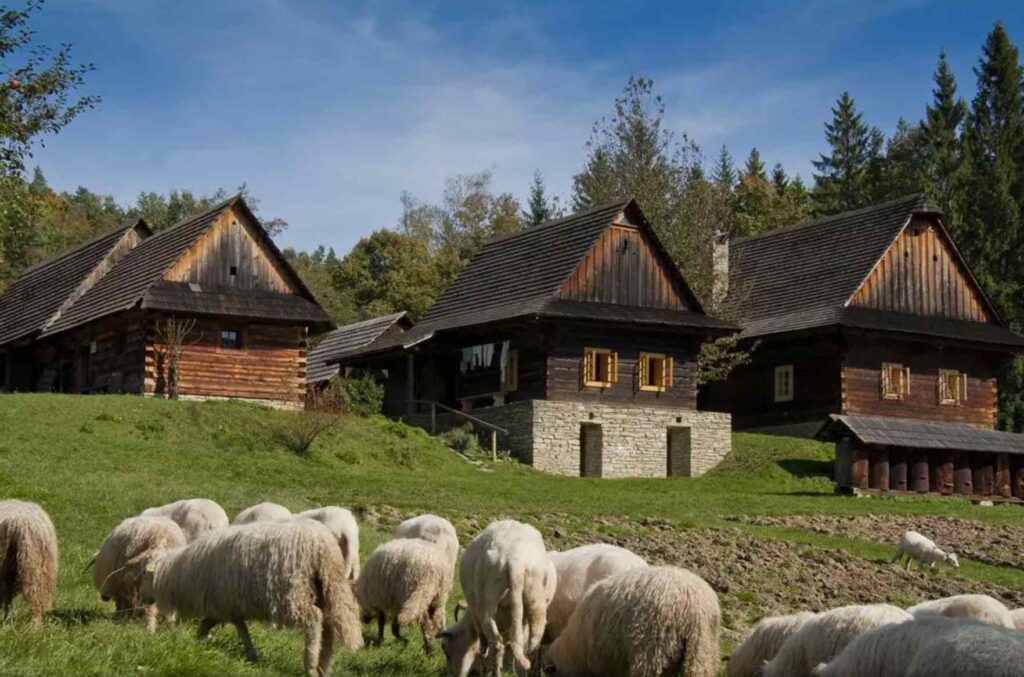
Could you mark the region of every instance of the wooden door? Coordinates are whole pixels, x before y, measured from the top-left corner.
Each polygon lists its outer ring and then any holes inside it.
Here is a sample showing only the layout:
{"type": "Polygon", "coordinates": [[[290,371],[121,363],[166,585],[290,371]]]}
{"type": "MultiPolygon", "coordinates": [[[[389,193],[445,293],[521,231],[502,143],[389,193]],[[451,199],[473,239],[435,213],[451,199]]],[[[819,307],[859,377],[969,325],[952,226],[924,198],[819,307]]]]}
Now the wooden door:
{"type": "Polygon", "coordinates": [[[602,449],[603,445],[602,434],[602,425],[593,423],[582,423],[580,427],[580,477],[602,477],[602,449]]]}
{"type": "Polygon", "coordinates": [[[675,426],[667,428],[667,477],[687,477],[691,475],[691,428],[687,426],[675,426]]]}

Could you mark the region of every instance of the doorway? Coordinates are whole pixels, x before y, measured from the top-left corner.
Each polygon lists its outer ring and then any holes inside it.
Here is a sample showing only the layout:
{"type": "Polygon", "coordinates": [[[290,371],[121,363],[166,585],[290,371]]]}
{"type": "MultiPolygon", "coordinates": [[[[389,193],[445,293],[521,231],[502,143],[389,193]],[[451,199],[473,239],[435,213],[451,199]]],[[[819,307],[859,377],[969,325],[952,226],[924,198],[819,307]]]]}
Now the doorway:
{"type": "Polygon", "coordinates": [[[581,423],[580,428],[580,477],[595,477],[600,478],[602,473],[603,434],[601,425],[594,423],[581,423]]]}
{"type": "Polygon", "coordinates": [[[674,426],[666,428],[667,434],[667,477],[691,477],[691,428],[687,426],[674,426]]]}

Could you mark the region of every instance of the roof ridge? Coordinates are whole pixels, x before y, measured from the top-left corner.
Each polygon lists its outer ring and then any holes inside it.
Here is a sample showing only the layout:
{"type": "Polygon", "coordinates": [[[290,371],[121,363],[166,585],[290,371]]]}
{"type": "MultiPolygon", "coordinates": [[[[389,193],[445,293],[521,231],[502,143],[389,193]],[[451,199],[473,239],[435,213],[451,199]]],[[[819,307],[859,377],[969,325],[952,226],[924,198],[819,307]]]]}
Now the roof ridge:
{"type": "Polygon", "coordinates": [[[223,211],[230,206],[236,201],[242,197],[241,192],[202,211],[190,215],[154,233],[152,237],[148,238],[149,240],[188,225],[209,216],[223,211]]]}
{"type": "Polygon", "coordinates": [[[334,330],[349,329],[368,325],[373,323],[382,322],[389,320],[395,320],[408,313],[407,311],[397,311],[399,312],[392,313],[338,326],[334,330]]]}
{"type": "Polygon", "coordinates": [[[625,207],[632,201],[632,197],[620,200],[607,202],[561,217],[543,222],[534,226],[526,227],[517,232],[496,236],[486,241],[483,245],[488,245],[493,243],[520,236],[528,233],[532,233],[558,225],[568,221],[583,217],[618,206],[625,207]]]}
{"type": "Polygon", "coordinates": [[[142,217],[124,221],[118,226],[90,238],[58,253],[45,260],[36,263],[24,269],[18,277],[20,278],[37,270],[49,264],[57,261],[69,255],[80,252],[83,249],[117,233],[126,231],[132,228],[140,222],[146,223],[142,217]]]}

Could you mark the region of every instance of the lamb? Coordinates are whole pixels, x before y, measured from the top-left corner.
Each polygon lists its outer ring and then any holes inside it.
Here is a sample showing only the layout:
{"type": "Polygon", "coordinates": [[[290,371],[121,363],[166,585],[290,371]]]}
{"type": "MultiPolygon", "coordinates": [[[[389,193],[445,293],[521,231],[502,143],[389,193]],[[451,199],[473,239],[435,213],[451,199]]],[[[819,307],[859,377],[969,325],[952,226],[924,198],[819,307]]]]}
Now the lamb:
{"type": "Polygon", "coordinates": [[[912,561],[916,560],[920,568],[926,564],[933,568],[936,561],[940,561],[959,569],[959,562],[955,553],[943,551],[931,540],[915,531],[907,531],[901,537],[897,552],[891,561],[901,563],[905,560],[908,571],[912,561]]]}
{"type": "Polygon", "coordinates": [[[359,528],[355,518],[349,510],[333,506],[328,506],[299,513],[298,517],[307,518],[320,522],[330,531],[337,541],[345,560],[346,568],[346,577],[353,582],[360,576],[359,535],[359,528]]]}
{"type": "Polygon", "coordinates": [[[987,595],[975,594],[963,594],[921,603],[906,610],[916,618],[920,618],[931,615],[943,616],[953,618],[968,618],[992,625],[1009,628],[1015,628],[1014,619],[1009,610],[1003,603],[987,595]]]}
{"type": "Polygon", "coordinates": [[[446,553],[450,561],[453,575],[460,547],[458,536],[454,526],[447,519],[431,514],[424,514],[406,520],[399,524],[395,531],[395,538],[420,538],[431,542],[443,544],[446,553]]]}
{"type": "Polygon", "coordinates": [[[176,522],[167,517],[139,516],[126,519],[116,526],[103,542],[94,560],[93,583],[104,601],[115,600],[115,617],[122,618],[131,616],[144,605],[147,629],[154,630],[158,621],[159,611],[154,605],[141,603],[140,588],[145,566],[162,552],[185,545],[187,541],[185,534],[176,522]]]}
{"type": "Polygon", "coordinates": [[[10,616],[15,595],[20,592],[28,608],[32,624],[40,627],[44,616],[52,607],[58,579],[58,543],[55,529],[48,515],[38,504],[14,499],[0,501],[0,551],[2,558],[0,565],[0,600],[3,604],[5,621],[10,616]]]}
{"type": "Polygon", "coordinates": [[[731,677],[758,677],[764,663],[772,659],[789,636],[798,631],[804,623],[816,615],[812,612],[807,611],[796,614],[762,618],[754,627],[746,639],[729,657],[727,665],[727,674],[731,677]]]}
{"type": "Polygon", "coordinates": [[[1024,630],[1024,608],[1018,608],[1010,611],[1011,619],[1013,620],[1015,628],[1018,630],[1024,630]]]}
{"type": "Polygon", "coordinates": [[[385,623],[388,616],[392,618],[391,633],[398,639],[405,641],[400,634],[400,627],[418,622],[423,632],[425,653],[432,654],[434,638],[438,632],[446,628],[445,609],[452,585],[452,565],[443,545],[429,542],[418,538],[400,538],[379,546],[368,559],[354,588],[355,594],[364,614],[364,622],[376,615],[378,622],[378,643],[383,643],[385,623]]]}
{"type": "Polygon", "coordinates": [[[906,677],[976,677],[980,675],[987,677],[1019,677],[1024,665],[1024,637],[1017,631],[984,624],[971,624],[935,638],[923,645],[914,657],[905,673],[906,677]]]}
{"type": "Polygon", "coordinates": [[[574,610],[587,591],[596,583],[612,575],[635,568],[648,566],[645,560],[624,548],[607,544],[590,544],[562,552],[550,551],[547,556],[554,566],[556,572],[557,584],[555,594],[547,609],[547,630],[545,640],[549,642],[561,634],[574,610]]]}
{"type": "Polygon", "coordinates": [[[270,502],[263,502],[242,510],[235,518],[231,525],[243,525],[257,522],[280,521],[290,519],[292,515],[291,511],[287,508],[278,504],[270,502]]]}
{"type": "Polygon", "coordinates": [[[503,663],[506,643],[510,646],[516,669],[526,672],[532,664],[526,654],[537,654],[545,629],[547,604],[555,593],[556,577],[554,567],[547,558],[542,536],[534,527],[512,520],[493,522],[472,540],[465,550],[460,569],[460,580],[466,599],[468,613],[441,634],[449,673],[466,677],[479,658],[493,658],[494,671],[500,674],[503,663]]]}
{"type": "Polygon", "coordinates": [[[545,663],[555,674],[593,676],[613,674],[637,677],[658,677],[662,675],[682,675],[686,677],[713,677],[718,674],[721,613],[716,593],[702,578],[687,570],[675,567],[643,567],[634,568],[607,578],[593,586],[583,597],[564,631],[550,646],[545,656],[545,663]]]}
{"type": "Polygon", "coordinates": [[[336,635],[345,647],[357,648],[363,645],[358,607],[349,583],[345,578],[343,557],[329,531],[320,524],[302,519],[252,524],[211,532],[183,547],[165,552],[147,566],[142,582],[142,599],[189,617],[202,618],[198,635],[201,640],[219,623],[230,622],[235,625],[248,660],[256,661],[257,653],[249,635],[245,620],[269,620],[283,626],[301,626],[305,632],[305,670],[310,677],[321,677],[329,673],[336,635]]]}
{"type": "Polygon", "coordinates": [[[214,501],[202,498],[181,500],[157,507],[147,509],[142,512],[140,516],[168,517],[178,524],[181,528],[189,542],[193,541],[199,536],[207,531],[227,527],[229,523],[228,516],[221,506],[214,501]]]}
{"type": "Polygon", "coordinates": [[[818,665],[829,661],[841,652],[845,646],[862,633],[879,626],[909,621],[913,618],[909,613],[892,605],[884,604],[843,606],[818,614],[805,622],[799,630],[786,639],[773,659],[765,664],[761,674],[765,677],[798,677],[809,676],[818,665]]]}

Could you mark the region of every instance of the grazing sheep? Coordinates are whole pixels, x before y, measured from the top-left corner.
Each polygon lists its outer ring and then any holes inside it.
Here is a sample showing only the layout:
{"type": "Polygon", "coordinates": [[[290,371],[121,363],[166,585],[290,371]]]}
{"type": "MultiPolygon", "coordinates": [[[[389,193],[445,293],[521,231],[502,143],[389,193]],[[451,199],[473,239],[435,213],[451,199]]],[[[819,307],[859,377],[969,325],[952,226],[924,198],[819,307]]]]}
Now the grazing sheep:
{"type": "Polygon", "coordinates": [[[943,551],[931,540],[915,531],[907,531],[901,537],[897,552],[892,559],[893,562],[906,562],[906,567],[909,571],[911,562],[916,560],[920,568],[926,564],[933,568],[936,561],[940,561],[959,569],[959,562],[955,553],[943,551]]]}
{"type": "Polygon", "coordinates": [[[0,565],[0,600],[3,604],[5,621],[10,615],[15,595],[20,592],[28,608],[33,625],[41,625],[44,616],[52,607],[58,576],[58,543],[54,527],[48,515],[38,504],[14,499],[0,501],[0,551],[2,558],[0,565]]]}
{"type": "Polygon", "coordinates": [[[547,608],[547,622],[546,641],[550,642],[563,631],[572,613],[586,592],[596,583],[612,575],[635,568],[648,566],[645,560],[625,548],[607,544],[592,544],[561,552],[549,551],[547,556],[555,567],[557,583],[555,594],[547,608]]]}
{"type": "Polygon", "coordinates": [[[924,644],[914,657],[905,673],[906,677],[1019,677],[1024,669],[1024,636],[1017,631],[984,624],[969,624],[950,633],[946,633],[924,644]]]}
{"type": "Polygon", "coordinates": [[[134,615],[144,606],[147,629],[154,630],[158,620],[158,610],[154,605],[141,603],[140,588],[145,566],[161,553],[183,546],[187,541],[185,534],[176,522],[167,517],[139,516],[126,519],[116,526],[103,542],[94,560],[93,583],[104,601],[115,600],[115,616],[122,618],[134,615]]]}
{"type": "Polygon", "coordinates": [[[308,518],[320,522],[330,531],[337,541],[345,560],[346,568],[346,578],[351,581],[355,581],[360,575],[359,540],[359,528],[356,519],[348,509],[332,506],[328,506],[299,513],[298,517],[308,518]]]}
{"type": "Polygon", "coordinates": [[[924,602],[907,609],[908,613],[917,618],[933,615],[943,616],[951,618],[972,619],[988,624],[1008,628],[1015,628],[1014,620],[1008,608],[1001,602],[987,595],[975,594],[965,594],[924,602]]]}
{"type": "Polygon", "coordinates": [[[1013,620],[1015,628],[1018,630],[1024,630],[1024,608],[1018,608],[1010,611],[1011,619],[1013,620]]]}
{"type": "Polygon", "coordinates": [[[242,525],[260,522],[280,521],[290,519],[292,515],[291,511],[287,508],[281,505],[270,502],[263,502],[242,510],[235,518],[231,525],[242,525]]]}
{"type": "Polygon", "coordinates": [[[424,514],[406,520],[399,524],[395,531],[395,538],[418,538],[443,545],[451,564],[453,575],[460,547],[458,536],[454,526],[447,519],[431,514],[424,514]]]}
{"type": "Polygon", "coordinates": [[[206,531],[228,527],[229,523],[228,516],[221,506],[214,501],[202,498],[181,500],[161,506],[147,509],[142,512],[140,516],[166,517],[171,519],[179,525],[190,543],[206,531]]]}
{"type": "Polygon", "coordinates": [[[442,544],[433,543],[417,538],[400,538],[379,546],[368,559],[354,588],[355,594],[364,614],[364,623],[375,615],[378,621],[378,642],[383,643],[385,623],[388,616],[392,618],[391,631],[396,638],[404,641],[400,634],[400,626],[418,623],[422,629],[426,654],[432,653],[434,636],[445,627],[445,607],[451,591],[453,575],[450,562],[442,544]]]}
{"type": "Polygon", "coordinates": [[[763,666],[762,677],[808,677],[819,664],[828,662],[856,637],[870,629],[883,625],[912,621],[912,616],[903,610],[889,604],[873,604],[842,607],[821,613],[806,621],[799,630],[790,636],[782,645],[773,659],[763,666]]]}
{"type": "Polygon", "coordinates": [[[466,549],[460,568],[460,581],[465,595],[468,613],[440,635],[450,674],[466,677],[479,658],[492,659],[494,671],[499,673],[503,663],[506,643],[510,646],[516,669],[529,671],[531,663],[526,654],[535,654],[539,648],[546,624],[546,608],[556,589],[556,576],[553,565],[547,558],[542,536],[534,527],[512,520],[493,522],[473,539],[466,549]]]}
{"type": "Polygon", "coordinates": [[[729,657],[727,667],[728,677],[757,677],[760,673],[764,663],[772,659],[789,636],[798,631],[806,621],[814,617],[815,613],[806,611],[796,614],[762,618],[753,628],[747,638],[729,657]]]}
{"type": "Polygon", "coordinates": [[[545,656],[545,663],[555,674],[576,676],[627,675],[634,677],[659,677],[663,675],[682,675],[686,677],[713,677],[718,674],[719,656],[720,607],[715,592],[702,578],[687,570],[674,567],[641,567],[611,576],[593,586],[582,599],[564,631],[550,646],[545,656]]]}
{"type": "Polygon", "coordinates": [[[202,618],[198,638],[203,639],[218,623],[233,622],[244,646],[246,659],[254,662],[258,656],[249,635],[245,620],[268,620],[284,626],[301,626],[306,633],[305,668],[309,677],[321,677],[329,673],[335,637],[346,647],[357,648],[363,645],[358,607],[349,582],[344,578],[344,559],[329,531],[319,524],[301,519],[245,525],[209,533],[184,547],[165,552],[147,567],[142,583],[142,598],[187,617],[202,618]]]}

